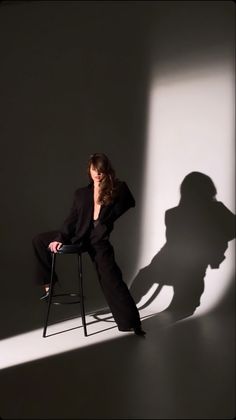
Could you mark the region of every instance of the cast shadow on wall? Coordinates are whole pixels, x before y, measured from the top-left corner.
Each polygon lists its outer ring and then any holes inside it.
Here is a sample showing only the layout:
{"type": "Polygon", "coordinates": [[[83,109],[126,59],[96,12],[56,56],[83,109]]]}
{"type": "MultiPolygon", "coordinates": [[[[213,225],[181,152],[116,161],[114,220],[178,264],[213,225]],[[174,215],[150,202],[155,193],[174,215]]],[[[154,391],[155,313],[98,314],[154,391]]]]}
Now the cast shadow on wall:
{"type": "Polygon", "coordinates": [[[154,284],[159,286],[145,304],[139,306],[139,311],[151,304],[160,292],[163,286],[168,285],[173,287],[173,297],[169,305],[163,312],[171,314],[171,320],[178,320],[192,315],[200,304],[200,300],[204,290],[204,279],[208,265],[213,269],[218,269],[225,258],[224,254],[228,246],[228,242],[235,238],[235,215],[221,202],[216,200],[216,188],[210,177],[200,172],[191,172],[184,179],[180,187],[181,195],[179,205],[166,211],[165,215],[166,235],[166,243],[154,257],[149,265],[141,269],[133,281],[130,290],[137,305],[154,284]]]}
{"type": "Polygon", "coordinates": [[[225,258],[224,254],[228,246],[228,242],[235,237],[235,215],[221,202],[216,200],[216,188],[211,178],[201,172],[192,172],[185,177],[180,188],[181,198],[178,206],[165,211],[166,243],[154,257],[149,265],[140,270],[133,282],[131,288],[131,292],[136,302],[140,300],[156,282],[158,286],[151,298],[139,309],[146,307],[154,300],[164,285],[169,285],[173,287],[173,297],[169,305],[165,310],[172,313],[174,318],[179,319],[192,315],[200,304],[200,300],[204,290],[204,279],[208,265],[213,269],[217,269],[225,258]]]}

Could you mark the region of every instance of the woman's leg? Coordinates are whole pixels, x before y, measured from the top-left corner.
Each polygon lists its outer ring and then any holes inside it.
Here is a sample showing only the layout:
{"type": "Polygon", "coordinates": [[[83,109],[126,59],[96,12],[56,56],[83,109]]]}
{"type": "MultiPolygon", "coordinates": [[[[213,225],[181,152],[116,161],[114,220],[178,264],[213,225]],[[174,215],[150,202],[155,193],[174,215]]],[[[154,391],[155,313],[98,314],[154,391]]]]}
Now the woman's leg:
{"type": "Polygon", "coordinates": [[[136,329],[140,328],[141,324],[138,310],[125,282],[123,280],[121,271],[115,261],[114,251],[112,246],[108,240],[102,240],[90,246],[89,253],[95,264],[101,286],[108,304],[120,331],[128,330],[132,328],[136,329]]]}
{"type": "MultiPolygon", "coordinates": [[[[51,231],[49,232],[42,233],[35,236],[32,241],[34,251],[36,259],[35,260],[36,264],[35,265],[35,280],[38,285],[47,286],[49,285],[50,281],[51,266],[52,260],[51,253],[48,247],[49,243],[53,241],[56,236],[58,232],[56,231],[51,231]]],[[[57,281],[57,277],[55,273],[55,282],[57,281]]]]}

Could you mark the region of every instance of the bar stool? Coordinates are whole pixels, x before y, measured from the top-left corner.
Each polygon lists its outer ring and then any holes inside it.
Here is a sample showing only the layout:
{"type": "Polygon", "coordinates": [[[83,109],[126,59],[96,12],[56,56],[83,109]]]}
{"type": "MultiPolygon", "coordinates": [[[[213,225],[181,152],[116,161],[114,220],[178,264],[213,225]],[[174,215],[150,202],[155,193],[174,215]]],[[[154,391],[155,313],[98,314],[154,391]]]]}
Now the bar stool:
{"type": "Polygon", "coordinates": [[[45,339],[47,330],[49,317],[52,303],[60,305],[61,304],[76,303],[80,303],[81,314],[83,330],[84,332],[84,336],[87,336],[87,330],[86,323],[84,302],[83,285],[82,260],[82,253],[86,251],[81,244],[73,244],[71,245],[64,245],[59,249],[57,253],[52,253],[52,260],[51,269],[50,284],[48,302],[46,317],[43,332],[43,336],[45,339]],[[53,280],[55,271],[56,263],[56,256],[62,254],[77,254],[78,260],[78,281],[79,289],[78,293],[74,293],[54,294],[54,287],[55,285],[53,280]],[[62,296],[67,296],[72,297],[79,296],[79,300],[70,302],[66,301],[67,302],[60,301],[54,302],[53,298],[62,296]]]}

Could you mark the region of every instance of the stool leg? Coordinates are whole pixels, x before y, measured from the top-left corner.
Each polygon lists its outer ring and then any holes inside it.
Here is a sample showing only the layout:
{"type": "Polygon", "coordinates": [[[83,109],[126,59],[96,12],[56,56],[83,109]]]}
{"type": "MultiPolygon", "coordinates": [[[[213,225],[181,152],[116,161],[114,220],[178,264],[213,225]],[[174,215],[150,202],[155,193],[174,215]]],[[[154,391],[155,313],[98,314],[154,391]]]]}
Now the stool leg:
{"type": "Polygon", "coordinates": [[[46,333],[47,329],[49,316],[51,304],[52,302],[53,293],[54,285],[54,281],[53,283],[55,268],[56,258],[56,254],[54,253],[53,252],[52,257],[51,274],[50,283],[48,303],[47,310],[46,318],[43,333],[43,337],[46,337],[46,333]]]}
{"type": "Polygon", "coordinates": [[[85,315],[84,300],[83,287],[83,283],[82,264],[82,260],[81,253],[79,253],[78,256],[78,270],[79,286],[80,292],[79,290],[80,296],[80,300],[81,314],[83,327],[84,331],[84,335],[87,336],[86,320],[85,315]]]}

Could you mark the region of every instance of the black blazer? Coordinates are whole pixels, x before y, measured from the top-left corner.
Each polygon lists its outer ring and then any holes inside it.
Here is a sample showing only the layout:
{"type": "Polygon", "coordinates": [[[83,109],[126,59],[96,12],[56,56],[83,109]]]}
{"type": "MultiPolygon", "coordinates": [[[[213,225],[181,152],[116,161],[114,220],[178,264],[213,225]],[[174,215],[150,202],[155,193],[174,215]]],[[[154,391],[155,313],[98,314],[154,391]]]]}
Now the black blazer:
{"type": "MultiPolygon", "coordinates": [[[[74,194],[74,198],[72,207],[60,230],[54,240],[64,243],[77,243],[81,242],[87,233],[91,225],[91,221],[93,220],[94,202],[94,187],[92,182],[87,186],[76,190],[74,194]]],[[[101,238],[107,235],[112,231],[114,222],[125,212],[131,207],[135,207],[135,201],[126,183],[119,180],[117,194],[114,200],[111,204],[105,206],[101,206],[98,225],[96,227],[97,238],[101,238]]]]}

